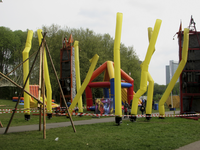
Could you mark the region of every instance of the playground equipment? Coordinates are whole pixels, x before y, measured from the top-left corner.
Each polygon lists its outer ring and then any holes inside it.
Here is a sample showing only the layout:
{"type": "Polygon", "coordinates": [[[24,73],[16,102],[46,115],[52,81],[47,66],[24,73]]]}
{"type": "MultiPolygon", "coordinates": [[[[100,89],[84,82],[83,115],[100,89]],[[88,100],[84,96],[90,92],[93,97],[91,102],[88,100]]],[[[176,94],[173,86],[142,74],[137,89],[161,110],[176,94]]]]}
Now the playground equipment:
{"type": "MultiPolygon", "coordinates": [[[[30,93],[36,97],[38,97],[39,93],[39,85],[29,85],[29,89],[30,93]]],[[[30,97],[29,98],[30,104],[30,108],[37,108],[38,107],[38,103],[34,98],[30,97]]],[[[52,108],[55,108],[59,106],[58,104],[54,103],[54,100],[51,100],[51,104],[52,108]]],[[[18,101],[18,97],[14,97],[11,99],[15,102],[17,102],[18,101]]],[[[21,102],[24,106],[23,102],[24,104],[24,97],[21,97],[20,100],[20,104],[21,102]]],[[[47,100],[45,97],[45,104],[47,104],[47,100]]]]}
{"type": "MultiPolygon", "coordinates": [[[[85,91],[86,95],[87,106],[87,110],[90,111],[90,109],[93,105],[93,99],[92,92],[92,88],[103,88],[104,98],[112,98],[113,100],[113,110],[115,113],[115,102],[114,83],[114,77],[115,79],[114,72],[114,63],[111,61],[107,61],[104,63],[94,71],[90,81],[87,86],[85,91]],[[104,71],[104,77],[103,82],[93,82],[99,75],[103,73],[104,71]]],[[[133,90],[134,90],[134,80],[127,74],[121,69],[120,70],[121,78],[123,79],[120,84],[121,84],[121,98],[123,103],[127,103],[126,102],[130,104],[131,99],[132,100],[135,93],[133,90]]],[[[141,103],[141,99],[138,104],[139,106],[141,103]]]]}
{"type": "Polygon", "coordinates": [[[164,104],[169,96],[175,84],[183,69],[184,68],[187,61],[188,51],[189,35],[189,29],[185,28],[184,31],[184,38],[182,52],[182,58],[177,69],[170,82],[168,85],[168,86],[161,99],[159,102],[159,108],[160,118],[164,118],[165,112],[164,104]]]}
{"type": "MultiPolygon", "coordinates": [[[[23,65],[25,66],[25,74],[26,74],[23,87],[22,87],[10,79],[5,75],[0,72],[0,75],[4,78],[9,81],[13,84],[21,89],[23,89],[22,90],[18,97],[18,100],[14,109],[12,115],[5,131],[5,135],[6,134],[8,130],[18,106],[20,99],[23,93],[24,92],[35,99],[36,100],[37,100],[40,105],[40,113],[39,126],[39,130],[41,130],[41,108],[43,104],[43,138],[46,139],[46,123],[45,98],[45,84],[44,65],[44,58],[45,58],[44,54],[45,46],[48,52],[50,61],[54,71],[59,87],[61,91],[62,97],[64,100],[68,114],[69,114],[67,103],[66,103],[64,95],[57,75],[56,72],[48,47],[45,39],[46,33],[44,33],[43,36],[39,49],[35,57],[32,65],[29,72],[29,68],[27,71],[28,66],[27,64],[23,65]],[[36,60],[39,53],[40,51],[40,67],[39,86],[39,93],[38,98],[33,95],[28,91],[26,90],[29,90],[29,85],[27,89],[27,86],[26,86],[29,80],[30,75],[33,69],[33,67],[36,61],[36,60]],[[40,100],[41,98],[43,101],[43,102],[40,100]],[[42,95],[42,98],[39,96],[42,95]]],[[[30,50],[30,44],[32,35],[31,35],[33,32],[29,30],[28,33],[26,47],[24,51],[24,59],[26,59],[22,62],[24,63],[29,59],[28,55],[30,50]]],[[[30,116],[30,106],[27,105],[27,108],[25,108],[25,115],[30,116]]],[[[72,115],[69,115],[72,126],[74,130],[74,132],[76,132],[71,116],[72,115]]],[[[25,119],[29,119],[28,117],[26,118],[25,116],[25,119]]],[[[27,99],[26,102],[29,102],[27,99]]]]}
{"type": "MultiPolygon", "coordinates": [[[[13,102],[17,102],[18,101],[18,97],[12,97],[13,102]]],[[[24,97],[20,97],[20,103],[24,103],[24,97]]]]}
{"type": "MultiPolygon", "coordinates": [[[[84,82],[77,92],[77,94],[74,99],[72,97],[71,100],[73,99],[72,103],[70,106],[70,113],[72,112],[80,97],[85,89],[86,87],[86,93],[88,110],[90,106],[93,106],[92,96],[90,87],[92,86],[94,87],[96,86],[105,87],[104,89],[105,97],[108,97],[108,87],[111,86],[114,88],[111,88],[111,97],[115,98],[117,100],[114,100],[115,115],[117,116],[116,119],[116,123],[118,123],[119,124],[122,118],[121,95],[121,86],[124,87],[131,89],[132,90],[128,90],[128,94],[127,94],[129,101],[132,100],[133,94],[133,79],[130,80],[132,80],[131,83],[121,83],[121,79],[120,60],[120,47],[121,29],[122,19],[122,15],[121,13],[117,13],[116,33],[115,41],[114,46],[114,51],[116,51],[114,54],[114,59],[116,62],[115,67],[115,71],[114,69],[108,69],[107,74],[109,72],[112,79],[111,78],[111,83],[107,82],[99,83],[90,83],[88,82],[92,81],[95,77],[96,72],[98,74],[99,72],[97,71],[92,74],[93,71],[96,64],[96,62],[94,62],[95,65],[94,65],[92,64],[89,70],[86,78],[84,81],[84,82]],[[114,97],[114,92],[117,95],[115,96],[114,97]],[[113,71],[114,70],[114,73],[109,71],[113,71]],[[114,78],[115,76],[115,80],[114,82],[114,78]],[[120,100],[117,99],[119,98],[120,100]],[[114,83],[115,81],[115,85],[114,83]],[[120,85],[120,89],[119,87],[120,85]]],[[[108,67],[113,68],[113,67],[112,63],[108,62],[108,67]]],[[[62,48],[61,59],[63,59],[63,50],[62,48]]],[[[70,67],[66,68],[69,72],[70,75],[70,67]]],[[[105,76],[105,80],[106,79],[110,80],[110,78],[105,76]]],[[[70,50],[72,51],[72,46],[70,46],[70,50]]],[[[69,78],[72,76],[68,75],[68,79],[69,78]]],[[[65,42],[66,43],[67,43],[66,39],[65,42]]],[[[68,64],[68,66],[72,66],[70,65],[68,64]]],[[[103,65],[101,66],[105,66],[107,65],[103,65]]],[[[68,89],[70,89],[69,87],[68,85],[68,89]]],[[[67,47],[67,46],[68,45],[64,46],[67,47]]],[[[91,59],[94,60],[94,59],[95,58],[91,59]]],[[[103,71],[100,69],[99,69],[99,70],[103,71]]],[[[68,53],[69,55],[69,50],[68,53]]]]}
{"type": "MultiPolygon", "coordinates": [[[[75,76],[75,68],[74,63],[75,65],[74,54],[74,46],[72,46],[73,40],[72,36],[71,34],[68,41],[66,36],[63,41],[63,46],[60,50],[60,81],[64,95],[67,101],[68,102],[72,102],[75,96],[75,83],[76,85],[75,76]]],[[[60,106],[63,107],[64,105],[63,98],[62,100],[62,96],[60,93],[60,106]]]]}
{"type": "MultiPolygon", "coordinates": [[[[95,71],[92,76],[92,71],[91,73],[92,77],[88,77],[84,82],[88,84],[83,85],[82,85],[79,91],[86,88],[86,92],[87,104],[88,106],[92,106],[93,104],[91,91],[91,87],[104,87],[104,97],[108,97],[108,88],[111,87],[111,96],[114,100],[113,99],[114,104],[114,108],[116,117],[115,118],[115,122],[119,125],[121,121],[122,117],[122,113],[121,94],[121,87],[125,86],[123,87],[129,88],[128,93],[128,97],[129,101],[132,100],[133,94],[133,79],[128,76],[130,83],[121,83],[121,72],[125,74],[127,74],[125,72],[121,71],[120,62],[120,41],[121,37],[122,19],[122,13],[117,13],[116,24],[116,29],[114,47],[114,55],[115,69],[113,69],[113,66],[111,62],[108,62],[108,68],[109,68],[105,74],[109,74],[110,77],[109,77],[105,75],[104,77],[104,81],[106,81],[110,80],[110,82],[90,83],[89,82],[93,81],[96,76],[102,72],[103,72],[103,69],[101,69],[107,65],[107,63],[105,63],[96,71],[95,71]],[[110,72],[114,70],[114,74],[113,72],[110,72]],[[111,77],[111,81],[110,79],[111,77]],[[87,89],[86,87],[87,85],[87,89]]],[[[80,95],[82,94],[82,90],[81,92],[78,92],[70,107],[70,108],[71,113],[76,104],[78,100],[78,94],[80,95]],[[76,98],[76,102],[75,100],[76,98]]]]}
{"type": "MultiPolygon", "coordinates": [[[[60,49],[60,81],[64,95],[67,99],[67,102],[72,103],[73,99],[74,99],[76,94],[75,89],[77,87],[77,92],[81,87],[80,75],[79,58],[79,50],[78,43],[80,42],[76,41],[74,42],[74,46],[72,46],[73,40],[72,35],[70,35],[69,42],[66,37],[64,38],[63,43],[63,47],[64,48],[60,49]],[[76,85],[77,82],[77,86],[76,85]]],[[[78,111],[81,113],[83,112],[82,105],[82,98],[81,95],[78,101],[78,107],[79,107],[78,111]]],[[[62,98],[60,95],[60,106],[62,107],[64,103],[62,98]]],[[[57,110],[62,110],[61,108],[57,108],[57,110]]]]}
{"type": "MultiPolygon", "coordinates": [[[[87,98],[89,93],[89,97],[92,97],[90,86],[96,87],[94,86],[107,87],[108,87],[112,84],[108,82],[100,83],[88,83],[91,82],[97,76],[105,70],[101,69],[104,68],[107,64],[107,62],[103,64],[102,66],[93,73],[92,73],[96,64],[96,62],[98,59],[98,55],[97,55],[93,57],[92,60],[93,61],[91,66],[89,70],[85,80],[80,89],[77,88],[77,94],[73,100],[71,105],[70,106],[70,113],[72,112],[75,106],[79,100],[84,90],[86,91],[86,96],[87,98]],[[86,90],[85,89],[86,87],[86,90]]],[[[128,94],[127,95],[129,98],[129,103],[131,99],[132,101],[133,93],[133,79],[131,78],[122,70],[121,72],[126,76],[125,78],[126,80],[130,80],[132,84],[128,83],[122,83],[122,86],[127,88],[128,87],[132,88],[132,90],[128,90],[128,94]],[[131,93],[132,91],[132,95],[131,93]]],[[[112,82],[113,90],[111,90],[111,96],[113,92],[113,96],[114,98],[114,71],[112,62],[108,62],[108,68],[112,68],[113,69],[108,69],[106,73],[105,74],[110,75],[110,77],[105,75],[104,78],[105,80],[109,80],[109,82],[111,77],[113,79],[112,82]]],[[[88,109],[89,111],[89,107],[92,106],[93,106],[93,102],[91,98],[89,98],[90,100],[87,99],[87,106],[89,106],[88,109]]],[[[105,98],[106,96],[107,98],[109,94],[108,89],[103,90],[105,91],[108,95],[105,94],[105,98]]],[[[75,42],[74,46],[77,47],[77,44],[79,44],[75,42]]],[[[78,65],[77,66],[76,64],[77,68],[79,68],[78,65]]],[[[78,57],[76,56],[77,59],[78,61],[78,57]]],[[[81,108],[82,106],[78,107],[81,108]]],[[[120,81],[121,83],[121,78],[120,81]]],[[[121,107],[120,110],[121,112],[121,107]]]]}
{"type": "MultiPolygon", "coordinates": [[[[123,104],[128,103],[130,106],[130,102],[127,101],[128,99],[127,100],[128,92],[127,88],[122,88],[122,100],[123,104]]],[[[143,100],[139,99],[138,104],[138,106],[141,106],[142,105],[142,101],[143,100]]],[[[133,91],[133,97],[135,95],[135,91],[133,91]]]]}
{"type": "MultiPolygon", "coordinates": [[[[149,102],[147,104],[147,112],[149,116],[148,117],[150,118],[151,111],[152,105],[153,86],[153,80],[150,75],[148,71],[148,67],[150,62],[151,56],[152,58],[153,53],[155,50],[155,46],[157,38],[161,24],[162,21],[158,19],[156,21],[152,35],[151,34],[151,30],[149,27],[149,37],[150,41],[149,42],[149,46],[146,55],[145,59],[142,64],[141,67],[141,75],[140,88],[136,93],[133,99],[131,113],[133,115],[137,115],[138,106],[137,106],[139,98],[142,95],[146,92],[147,86],[147,81],[151,82],[150,83],[150,87],[148,91],[148,96],[147,101],[149,97],[149,102]],[[152,91],[149,91],[150,90],[152,91]]],[[[130,121],[134,121],[136,120],[136,116],[132,116],[131,118],[130,116],[130,121]]]]}
{"type": "MultiPolygon", "coordinates": [[[[200,52],[200,32],[196,30],[196,28],[194,20],[191,15],[191,17],[189,25],[189,37],[188,54],[188,58],[187,56],[185,67],[184,67],[179,79],[180,83],[180,113],[183,114],[193,114],[193,116],[194,117],[186,117],[188,118],[197,119],[200,117],[194,115],[196,112],[200,112],[200,62],[200,58],[199,60],[200,52]]],[[[185,32],[181,31],[182,25],[181,23],[179,32],[177,32],[178,36],[179,50],[179,61],[181,61],[185,58],[180,54],[184,52],[183,46],[185,45],[182,45],[185,40],[185,32]]]]}

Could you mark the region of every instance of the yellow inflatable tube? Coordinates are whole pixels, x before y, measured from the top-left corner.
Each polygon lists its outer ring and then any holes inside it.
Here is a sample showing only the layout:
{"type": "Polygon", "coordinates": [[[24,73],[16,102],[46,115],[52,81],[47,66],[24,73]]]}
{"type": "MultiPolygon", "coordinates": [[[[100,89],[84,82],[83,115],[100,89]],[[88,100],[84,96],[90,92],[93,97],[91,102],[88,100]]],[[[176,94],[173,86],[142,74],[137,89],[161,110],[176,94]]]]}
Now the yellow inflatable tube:
{"type": "MultiPolygon", "coordinates": [[[[59,107],[59,105],[55,103],[51,102],[52,108],[59,107]]],[[[37,103],[35,103],[32,99],[32,104],[33,108],[37,107],[37,103]]],[[[47,104],[47,100],[45,96],[45,106],[47,104]]],[[[43,103],[43,97],[40,97],[40,99],[43,103]]],[[[40,106],[43,107],[43,105],[40,106]]]]}
{"type": "Polygon", "coordinates": [[[163,116],[165,115],[165,111],[164,104],[169,96],[171,91],[172,91],[173,88],[181,73],[187,61],[188,51],[189,35],[189,29],[185,28],[184,31],[184,41],[182,51],[182,58],[181,62],[180,62],[178,67],[170,82],[168,86],[159,103],[159,114],[163,116]]]}
{"type": "MultiPolygon", "coordinates": [[[[52,91],[50,81],[49,72],[48,67],[46,54],[46,50],[44,50],[44,71],[45,81],[45,85],[47,92],[47,113],[51,114],[52,112],[52,107],[51,103],[52,97],[52,91]]],[[[43,36],[42,35],[42,30],[40,29],[37,30],[39,45],[40,45],[42,41],[43,36]]]]}
{"type": "Polygon", "coordinates": [[[92,74],[94,70],[96,65],[99,58],[99,57],[96,53],[91,60],[90,58],[91,65],[84,81],[80,89],[78,90],[76,95],[72,103],[69,108],[69,113],[72,113],[73,110],[78,102],[78,101],[80,98],[80,97],[84,91],[90,80],[92,76],[92,74]]]}
{"type": "MultiPolygon", "coordinates": [[[[149,72],[148,71],[147,78],[147,79],[149,83],[147,95],[147,99],[146,110],[146,114],[150,115],[151,113],[152,115],[152,103],[153,97],[154,85],[154,81],[149,72]]],[[[148,33],[149,43],[152,35],[152,29],[150,26],[148,29],[148,33]]],[[[152,53],[152,56],[155,51],[155,47],[152,53]]]]}
{"type": "Polygon", "coordinates": [[[148,87],[147,98],[146,110],[146,114],[150,115],[151,113],[152,115],[152,103],[153,97],[154,85],[154,81],[149,72],[148,71],[147,79],[149,83],[148,87]]]}
{"type": "Polygon", "coordinates": [[[114,45],[114,72],[115,80],[114,78],[115,85],[114,83],[115,87],[115,115],[117,115],[121,117],[122,117],[122,112],[121,95],[121,73],[120,68],[121,70],[120,61],[120,46],[121,36],[122,26],[122,22],[123,14],[121,13],[117,13],[116,24],[115,38],[114,45]]]}
{"type": "Polygon", "coordinates": [[[111,61],[107,61],[107,68],[110,79],[114,78],[114,71],[113,62],[111,61]]]}
{"type": "MultiPolygon", "coordinates": [[[[25,61],[28,57],[29,59],[29,54],[31,47],[31,43],[33,35],[33,31],[31,30],[29,30],[27,36],[26,45],[25,43],[25,48],[22,53],[23,57],[23,61],[25,61]]],[[[24,108],[29,110],[25,110],[24,113],[26,115],[30,115],[30,100],[29,102],[30,96],[26,93],[24,91],[24,108]]],[[[29,73],[29,60],[27,61],[23,64],[23,79],[24,81],[23,80],[24,84],[27,77],[29,73]]],[[[25,89],[28,93],[29,91],[29,78],[26,84],[25,89]]]]}
{"type": "Polygon", "coordinates": [[[149,67],[150,60],[154,51],[156,42],[160,28],[161,24],[162,21],[159,19],[157,19],[155,24],[153,33],[152,34],[150,42],[148,47],[146,56],[144,62],[142,63],[141,78],[140,84],[140,88],[134,96],[132,104],[131,114],[136,115],[137,115],[138,105],[138,103],[139,97],[145,93],[147,88],[148,71],[148,67],[149,67]]]}
{"type": "MultiPolygon", "coordinates": [[[[78,92],[81,87],[80,74],[79,59],[79,47],[78,46],[79,42],[77,41],[76,40],[74,44],[75,52],[75,64],[76,78],[76,84],[77,90],[78,92]]],[[[79,111],[81,114],[83,112],[82,103],[82,97],[81,95],[78,101],[78,105],[79,111]]]]}

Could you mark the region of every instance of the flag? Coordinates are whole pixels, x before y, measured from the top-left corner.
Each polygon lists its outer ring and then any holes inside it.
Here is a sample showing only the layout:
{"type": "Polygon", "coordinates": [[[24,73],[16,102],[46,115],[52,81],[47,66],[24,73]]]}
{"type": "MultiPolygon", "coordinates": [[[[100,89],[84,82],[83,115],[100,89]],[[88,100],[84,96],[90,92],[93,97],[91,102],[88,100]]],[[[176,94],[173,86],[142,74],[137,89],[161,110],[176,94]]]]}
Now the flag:
{"type": "Polygon", "coordinates": [[[182,29],[182,22],[181,20],[180,25],[178,34],[178,38],[180,36],[182,29]]]}
{"type": "Polygon", "coordinates": [[[69,43],[73,43],[73,38],[71,33],[70,35],[68,43],[69,41],[69,43]]]}

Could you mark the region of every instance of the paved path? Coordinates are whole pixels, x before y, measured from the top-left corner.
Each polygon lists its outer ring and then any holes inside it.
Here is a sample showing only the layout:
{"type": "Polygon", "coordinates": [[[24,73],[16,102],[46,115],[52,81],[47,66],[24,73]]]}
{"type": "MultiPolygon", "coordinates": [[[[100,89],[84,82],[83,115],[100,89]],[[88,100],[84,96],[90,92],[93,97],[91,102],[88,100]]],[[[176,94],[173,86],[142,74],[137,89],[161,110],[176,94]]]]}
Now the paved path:
{"type": "MultiPolygon", "coordinates": [[[[111,122],[115,122],[115,117],[110,117],[108,118],[100,118],[88,120],[74,121],[74,125],[80,125],[93,124],[98,123],[111,122]]],[[[8,131],[8,133],[20,132],[31,131],[35,131],[39,129],[38,124],[34,125],[32,125],[18,126],[10,127],[8,131]]],[[[196,150],[200,149],[200,141],[199,141],[192,143],[188,145],[179,148],[176,150],[196,150]]],[[[63,122],[59,123],[50,123],[46,124],[46,129],[56,128],[61,127],[71,126],[71,122],[63,122]]],[[[0,134],[2,134],[4,133],[6,128],[4,127],[5,128],[0,128],[0,134]]],[[[166,112],[166,114],[174,114],[174,113],[173,111],[169,112],[166,112]]],[[[175,113],[178,114],[179,114],[179,111],[176,111],[175,113]]]]}
{"type": "MultiPolygon", "coordinates": [[[[113,122],[115,121],[115,117],[108,117],[110,118],[105,118],[86,120],[77,121],[73,121],[75,126],[78,125],[93,124],[98,123],[109,122],[113,122]]],[[[9,128],[8,133],[19,132],[30,131],[34,131],[39,129],[39,125],[37,124],[33,125],[31,125],[17,126],[11,127],[9,128]]],[[[50,123],[46,124],[46,129],[56,128],[61,127],[71,126],[71,122],[69,120],[68,122],[52,123],[50,123]]],[[[0,128],[0,134],[3,134],[5,131],[6,127],[4,128],[0,128]]]]}
{"type": "Polygon", "coordinates": [[[200,141],[197,141],[188,145],[186,145],[175,150],[200,150],[200,141]]]}

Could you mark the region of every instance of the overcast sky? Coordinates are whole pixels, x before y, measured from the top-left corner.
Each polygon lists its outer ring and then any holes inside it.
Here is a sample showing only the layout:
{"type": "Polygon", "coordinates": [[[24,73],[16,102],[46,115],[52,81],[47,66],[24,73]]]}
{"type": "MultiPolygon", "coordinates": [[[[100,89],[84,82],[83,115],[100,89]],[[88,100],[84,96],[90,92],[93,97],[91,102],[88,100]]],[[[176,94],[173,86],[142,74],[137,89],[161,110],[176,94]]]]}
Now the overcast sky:
{"type": "Polygon", "coordinates": [[[3,0],[3,3],[0,3],[0,26],[8,27],[12,30],[20,30],[24,31],[28,29],[35,31],[44,25],[49,26],[53,24],[59,25],[62,27],[77,28],[81,27],[85,29],[88,28],[96,33],[102,34],[106,33],[110,34],[113,38],[115,37],[116,17],[116,13],[119,12],[123,13],[122,31],[121,42],[127,46],[133,46],[140,60],[143,61],[145,57],[149,42],[148,41],[147,27],[154,27],[156,19],[161,19],[162,23],[156,44],[156,50],[151,60],[149,67],[149,71],[155,83],[162,84],[166,84],[165,66],[168,65],[170,60],[179,60],[178,55],[178,41],[176,37],[173,41],[173,37],[179,28],[180,22],[182,19],[183,28],[187,28],[192,14],[196,25],[197,30],[200,30],[200,10],[199,6],[200,2],[199,0],[165,0],[167,1],[159,0],[86,0],[14,0],[3,0]]]}

